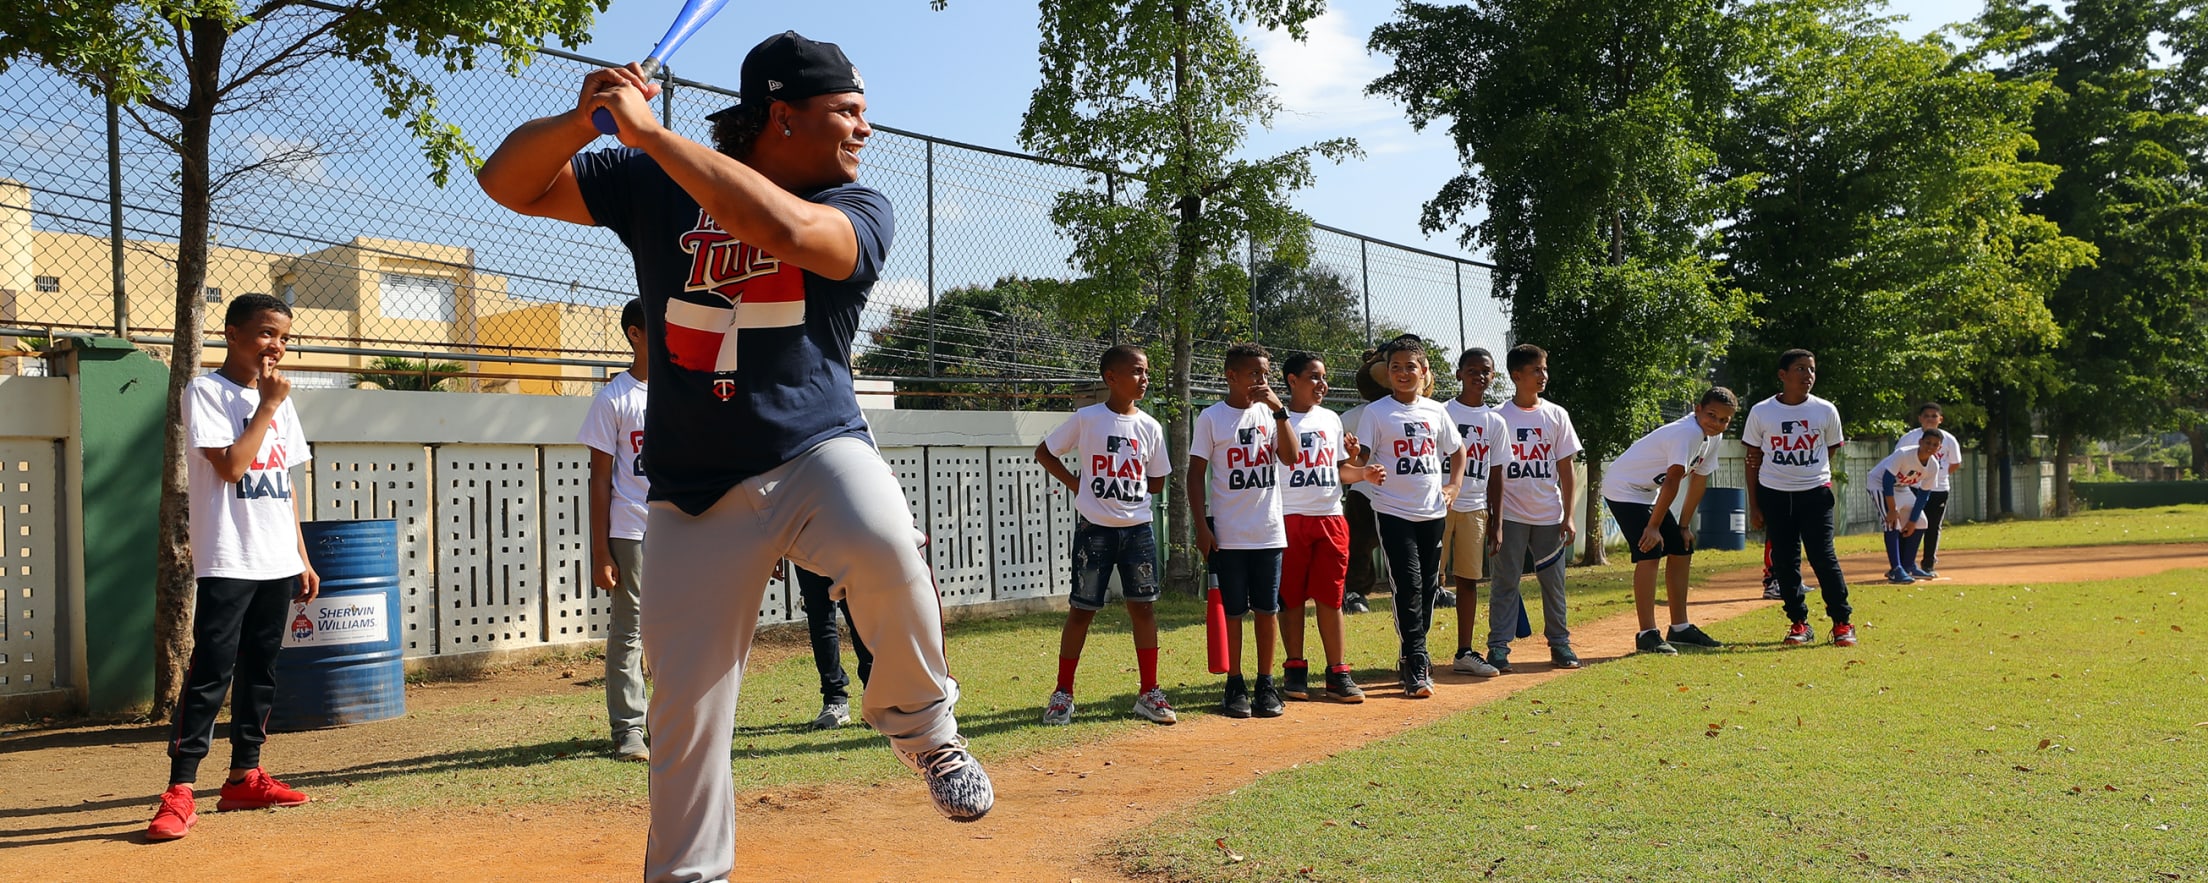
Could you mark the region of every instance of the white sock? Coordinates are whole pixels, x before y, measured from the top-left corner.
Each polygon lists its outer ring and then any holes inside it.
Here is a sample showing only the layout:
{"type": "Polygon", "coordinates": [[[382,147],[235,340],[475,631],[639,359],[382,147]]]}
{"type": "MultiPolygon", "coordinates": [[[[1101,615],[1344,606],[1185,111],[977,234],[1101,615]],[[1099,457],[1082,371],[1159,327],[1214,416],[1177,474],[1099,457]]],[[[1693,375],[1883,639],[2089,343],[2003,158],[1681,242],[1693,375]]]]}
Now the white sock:
{"type": "Polygon", "coordinates": [[[1669,634],[1678,634],[1694,626],[1691,622],[1674,623],[1669,626],[1669,634]]]}
{"type": "Polygon", "coordinates": [[[1658,634],[1660,639],[1662,636],[1658,629],[1650,629],[1644,630],[1638,634],[1658,634]]]}

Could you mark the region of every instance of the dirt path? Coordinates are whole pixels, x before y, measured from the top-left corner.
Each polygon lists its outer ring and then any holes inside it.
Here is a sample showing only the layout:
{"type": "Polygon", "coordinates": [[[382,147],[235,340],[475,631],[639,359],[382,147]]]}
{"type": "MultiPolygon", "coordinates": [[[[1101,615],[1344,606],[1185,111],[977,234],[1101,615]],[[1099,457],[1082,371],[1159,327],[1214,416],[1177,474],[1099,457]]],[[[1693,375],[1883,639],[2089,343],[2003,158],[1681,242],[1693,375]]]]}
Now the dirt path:
{"type": "MultiPolygon", "coordinates": [[[[952,880],[1121,880],[1100,849],[1111,839],[1181,807],[1242,786],[1267,772],[1315,761],[1568,674],[1531,661],[1512,675],[1484,681],[1444,672],[1432,700],[1406,701],[1384,687],[1362,706],[1293,702],[1281,721],[1239,721],[1207,716],[1176,727],[1146,729],[1077,751],[992,761],[998,809],[978,824],[952,826],[933,813],[917,781],[874,786],[825,786],[746,793],[739,801],[739,876],[745,879],[952,880]]],[[[135,784],[160,780],[166,760],[148,744],[161,737],[140,727],[30,733],[0,738],[0,880],[158,880],[190,876],[304,876],[327,881],[418,879],[627,880],[638,875],[646,824],[640,807],[537,806],[400,813],[328,807],[210,817],[183,841],[151,847],[138,842],[152,799],[135,784]]],[[[2037,584],[2117,578],[2208,566],[2208,544],[1946,553],[1942,564],[1952,584],[2037,584]]],[[[1696,589],[1696,621],[1713,622],[1766,608],[1753,570],[1720,574],[1696,589]]],[[[1577,647],[1590,665],[1630,653],[1633,626],[1627,614],[1579,625],[1577,647]]],[[[1856,556],[1844,562],[1851,574],[1876,574],[1881,567],[1876,557],[1856,556]]],[[[445,703],[463,700],[433,688],[410,694],[410,702],[445,703]]],[[[286,737],[368,740],[373,728],[286,737]]],[[[359,744],[385,752],[403,746],[359,744]]]]}

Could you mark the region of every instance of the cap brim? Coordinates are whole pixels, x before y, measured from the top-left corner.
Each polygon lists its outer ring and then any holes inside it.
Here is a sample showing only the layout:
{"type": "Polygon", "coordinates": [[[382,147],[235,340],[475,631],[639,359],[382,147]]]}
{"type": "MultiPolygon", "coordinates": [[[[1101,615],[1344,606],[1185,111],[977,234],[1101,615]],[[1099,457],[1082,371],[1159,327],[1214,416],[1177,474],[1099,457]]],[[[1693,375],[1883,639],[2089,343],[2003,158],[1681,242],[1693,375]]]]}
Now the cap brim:
{"type": "Polygon", "coordinates": [[[740,100],[738,104],[734,104],[722,109],[706,115],[705,118],[708,122],[717,122],[722,118],[732,114],[741,109],[742,105],[740,100]]]}

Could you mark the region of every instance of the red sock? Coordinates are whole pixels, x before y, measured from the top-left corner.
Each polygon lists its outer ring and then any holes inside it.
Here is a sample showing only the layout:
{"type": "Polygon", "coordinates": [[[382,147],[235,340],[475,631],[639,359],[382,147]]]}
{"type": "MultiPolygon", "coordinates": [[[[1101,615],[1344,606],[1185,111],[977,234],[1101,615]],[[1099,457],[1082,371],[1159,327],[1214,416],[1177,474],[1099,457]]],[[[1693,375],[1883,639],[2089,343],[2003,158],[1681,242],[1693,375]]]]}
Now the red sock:
{"type": "Polygon", "coordinates": [[[1147,693],[1158,687],[1158,647],[1144,648],[1138,647],[1136,651],[1138,660],[1138,667],[1141,693],[1147,693]]]}
{"type": "Polygon", "coordinates": [[[1284,660],[1283,665],[1284,669],[1308,669],[1308,660],[1301,658],[1293,658],[1284,660]]]}
{"type": "Polygon", "coordinates": [[[1070,694],[1073,690],[1075,674],[1079,661],[1078,657],[1070,658],[1061,657],[1059,661],[1059,667],[1056,690],[1070,694]]]}
{"type": "Polygon", "coordinates": [[[1330,673],[1345,673],[1350,671],[1351,667],[1345,663],[1329,665],[1327,671],[1330,673]]]}

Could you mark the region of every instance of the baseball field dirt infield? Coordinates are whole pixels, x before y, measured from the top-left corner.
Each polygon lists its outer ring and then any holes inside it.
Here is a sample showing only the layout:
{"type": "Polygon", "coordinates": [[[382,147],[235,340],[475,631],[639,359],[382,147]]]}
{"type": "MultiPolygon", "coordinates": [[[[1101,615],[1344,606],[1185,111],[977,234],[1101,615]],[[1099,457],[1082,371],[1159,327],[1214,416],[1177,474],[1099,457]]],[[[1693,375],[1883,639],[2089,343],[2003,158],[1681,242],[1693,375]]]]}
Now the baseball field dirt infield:
{"type": "MultiPolygon", "coordinates": [[[[1168,813],[1294,765],[1314,762],[1571,673],[1528,660],[1512,675],[1484,681],[1441,671],[1435,698],[1410,702],[1383,685],[1363,706],[1291,702],[1283,719],[1237,721],[1208,715],[1067,751],[988,759],[999,797],[994,813],[978,823],[954,826],[934,813],[917,778],[882,785],[779,788],[740,794],[738,878],[750,880],[1123,880],[1109,847],[1115,839],[1168,813]]],[[[290,810],[213,814],[211,799],[201,801],[202,821],[185,840],[149,846],[140,838],[166,767],[160,726],[37,728],[0,737],[0,880],[168,880],[188,878],[359,880],[634,880],[640,868],[647,819],[641,803],[396,811],[346,807],[342,787],[320,787],[318,803],[290,810]]],[[[2046,584],[2121,578],[2208,566],[2208,543],[1948,552],[1942,556],[1943,583],[1962,585],[2046,584]]],[[[416,757],[428,735],[371,726],[286,735],[285,758],[341,758],[343,768],[416,757]]],[[[1765,610],[1775,638],[1782,625],[1751,569],[1719,574],[1696,588],[1694,620],[1704,624],[1765,610]]],[[[574,689],[540,676],[412,688],[416,707],[479,701],[524,690],[574,689]]],[[[1575,644],[1590,667],[1632,651],[1633,618],[1626,614],[1577,625],[1575,644]]],[[[1853,556],[1843,566],[1858,576],[1884,570],[1876,556],[1853,556]]],[[[294,768],[276,772],[305,778],[329,771],[294,768]]],[[[1865,580],[1856,590],[1877,593],[1883,584],[1865,580]]],[[[1190,691],[1189,705],[1210,699],[1190,691]]]]}

